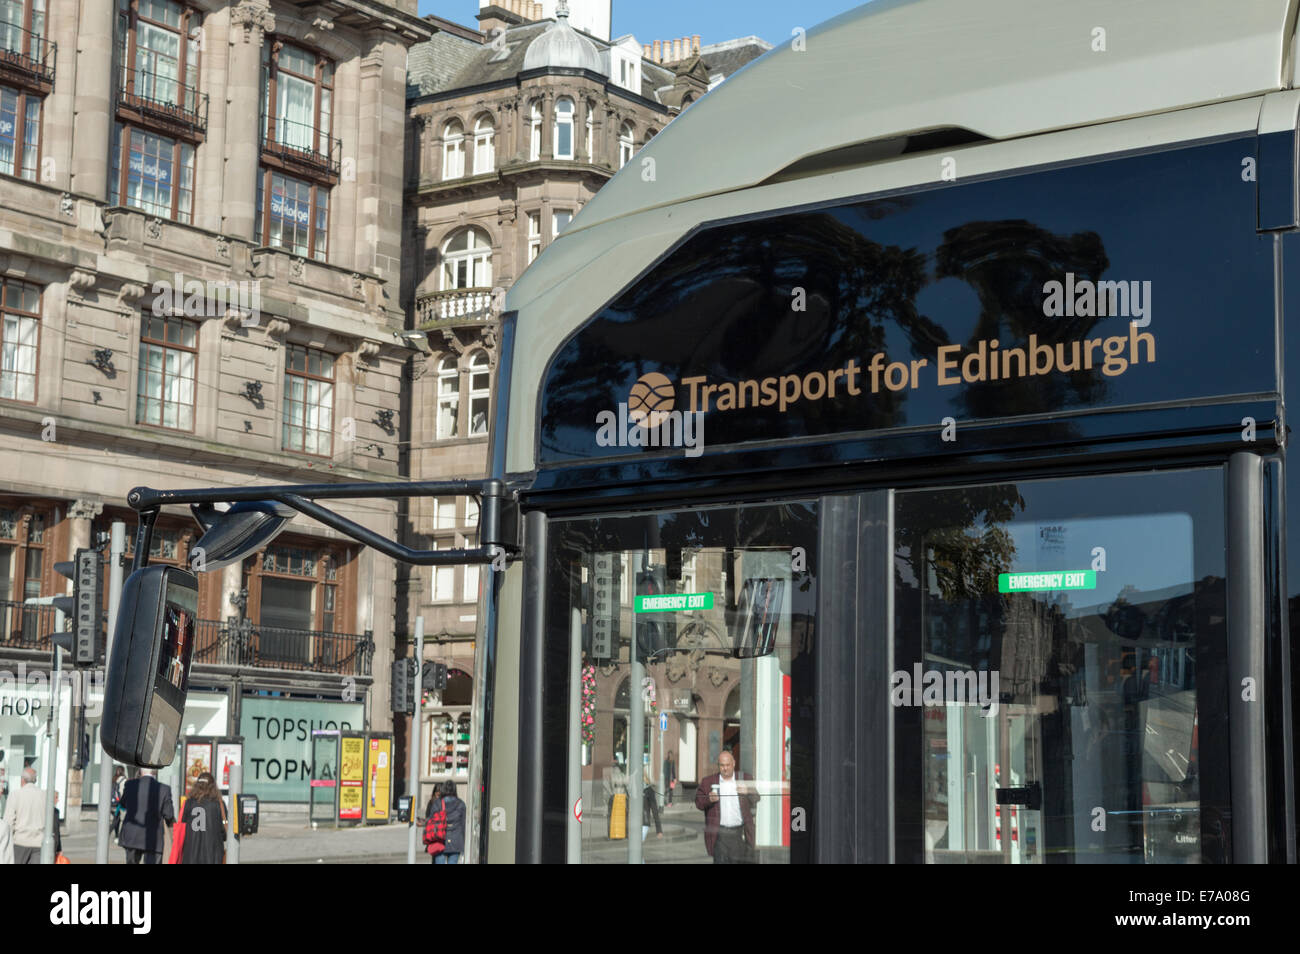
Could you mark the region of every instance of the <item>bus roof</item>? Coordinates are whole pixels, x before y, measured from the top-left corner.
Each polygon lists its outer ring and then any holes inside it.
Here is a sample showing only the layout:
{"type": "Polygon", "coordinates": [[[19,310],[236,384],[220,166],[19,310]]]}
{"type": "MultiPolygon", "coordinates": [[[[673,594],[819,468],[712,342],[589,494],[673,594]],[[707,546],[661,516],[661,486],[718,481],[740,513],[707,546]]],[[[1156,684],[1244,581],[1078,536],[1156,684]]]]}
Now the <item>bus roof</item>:
{"type": "Polygon", "coordinates": [[[856,144],[933,130],[958,130],[997,140],[1255,95],[1289,85],[1284,75],[1296,0],[1256,0],[1242,4],[1202,0],[1094,0],[1083,5],[1027,0],[876,0],[808,30],[797,51],[794,38],[754,61],[674,120],[639,153],[631,171],[616,176],[587,205],[572,226],[578,230],[637,210],[759,184],[802,159],[856,144]],[[653,187],[639,174],[643,158],[655,159],[653,187]]]}
{"type": "Polygon", "coordinates": [[[534,470],[538,389],[551,356],[567,336],[699,224],[844,195],[861,195],[938,181],[938,163],[925,147],[905,156],[901,147],[851,159],[852,170],[796,178],[777,175],[799,162],[860,144],[939,130],[963,130],[962,177],[1256,129],[1259,95],[1292,86],[1291,37],[1300,0],[1265,0],[1237,5],[1204,0],[1095,0],[1084,8],[1025,0],[876,0],[808,31],[802,52],[788,42],[748,65],[673,121],[590,201],[566,230],[512,285],[505,307],[521,313],[513,360],[506,469],[513,474],[534,470]],[[652,179],[645,172],[645,159],[654,159],[652,179]]]}

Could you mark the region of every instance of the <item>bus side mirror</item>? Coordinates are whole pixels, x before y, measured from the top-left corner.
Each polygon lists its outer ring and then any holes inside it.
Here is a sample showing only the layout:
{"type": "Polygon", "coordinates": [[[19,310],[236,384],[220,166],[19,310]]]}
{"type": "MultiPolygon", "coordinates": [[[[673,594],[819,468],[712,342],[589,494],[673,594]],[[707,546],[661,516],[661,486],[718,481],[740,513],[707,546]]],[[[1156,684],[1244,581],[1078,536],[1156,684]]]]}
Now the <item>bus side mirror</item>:
{"type": "Polygon", "coordinates": [[[238,562],[269,544],[295,515],[296,511],[287,505],[272,501],[237,502],[224,512],[219,512],[210,504],[195,504],[191,506],[192,513],[205,532],[195,544],[192,552],[201,554],[201,559],[194,568],[203,571],[217,570],[238,562]]]}
{"type": "Polygon", "coordinates": [[[171,763],[180,731],[196,630],[198,588],[195,574],[177,567],[153,564],[131,574],[123,585],[106,683],[101,738],[106,753],[122,762],[144,767],[162,768],[171,763]]]}

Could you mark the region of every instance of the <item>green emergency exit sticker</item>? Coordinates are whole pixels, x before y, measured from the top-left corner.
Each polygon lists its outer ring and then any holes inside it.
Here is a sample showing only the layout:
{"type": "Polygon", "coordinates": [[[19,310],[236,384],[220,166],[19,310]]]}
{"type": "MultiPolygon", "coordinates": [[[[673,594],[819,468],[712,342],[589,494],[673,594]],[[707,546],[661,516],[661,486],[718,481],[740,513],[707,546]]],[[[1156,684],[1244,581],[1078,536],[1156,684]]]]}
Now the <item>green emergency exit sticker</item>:
{"type": "Polygon", "coordinates": [[[1080,571],[1001,573],[998,578],[998,592],[1003,593],[1030,592],[1065,590],[1088,590],[1097,588],[1096,570],[1080,571]]]}
{"type": "Polygon", "coordinates": [[[712,592],[692,593],[635,596],[634,609],[636,613],[685,611],[690,610],[712,610],[714,603],[714,595],[712,592]]]}

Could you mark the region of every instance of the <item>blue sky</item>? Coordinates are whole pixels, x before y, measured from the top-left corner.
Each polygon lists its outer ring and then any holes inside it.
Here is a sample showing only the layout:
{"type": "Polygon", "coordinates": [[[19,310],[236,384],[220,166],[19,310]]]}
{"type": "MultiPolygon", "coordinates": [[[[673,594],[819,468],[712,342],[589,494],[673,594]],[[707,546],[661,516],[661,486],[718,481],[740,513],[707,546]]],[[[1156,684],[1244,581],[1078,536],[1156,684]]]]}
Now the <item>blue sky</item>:
{"type": "MultiPolygon", "coordinates": [[[[860,5],[863,0],[803,0],[797,3],[773,0],[622,0],[614,0],[614,37],[630,33],[643,42],[701,34],[703,44],[754,34],[776,45],[790,38],[793,27],[807,28],[860,5]]],[[[478,0],[419,0],[419,14],[434,14],[468,26],[477,26],[478,0]]]]}

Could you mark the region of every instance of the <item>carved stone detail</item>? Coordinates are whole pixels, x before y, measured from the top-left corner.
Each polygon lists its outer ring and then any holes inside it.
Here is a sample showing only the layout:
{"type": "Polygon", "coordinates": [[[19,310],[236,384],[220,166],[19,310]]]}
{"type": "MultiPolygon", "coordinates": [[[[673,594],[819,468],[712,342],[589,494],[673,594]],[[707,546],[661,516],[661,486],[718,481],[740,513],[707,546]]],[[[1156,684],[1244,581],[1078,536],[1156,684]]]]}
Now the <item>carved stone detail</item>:
{"type": "Polygon", "coordinates": [[[231,12],[232,24],[243,29],[243,41],[260,47],[264,40],[265,34],[275,29],[275,18],[265,0],[244,0],[231,12]]]}
{"type": "Polygon", "coordinates": [[[286,319],[281,317],[272,317],[266,324],[266,329],[268,336],[277,339],[282,339],[287,333],[291,326],[290,322],[286,319]]]}
{"type": "Polygon", "coordinates": [[[129,310],[134,309],[147,290],[144,285],[125,281],[120,287],[117,296],[118,305],[129,310]]]}
{"type": "Polygon", "coordinates": [[[441,329],[445,342],[450,350],[459,356],[463,355],[466,349],[464,345],[456,334],[453,329],[448,328],[441,329]]]}
{"type": "Polygon", "coordinates": [[[72,519],[92,519],[102,514],[104,504],[102,500],[98,500],[86,498],[81,498],[73,501],[68,507],[68,516],[72,519]]]}
{"type": "Polygon", "coordinates": [[[65,192],[61,194],[60,203],[60,212],[64,215],[70,218],[74,216],[75,210],[75,204],[73,196],[69,193],[65,192]]]}
{"type": "Polygon", "coordinates": [[[145,230],[148,238],[156,240],[161,239],[162,229],[162,220],[158,217],[153,217],[147,221],[145,230]]]}
{"type": "Polygon", "coordinates": [[[224,235],[218,235],[216,239],[216,250],[219,255],[224,258],[229,258],[231,253],[229,239],[224,235]]]}
{"type": "Polygon", "coordinates": [[[72,296],[77,297],[82,297],[95,286],[97,276],[95,272],[78,268],[73,270],[69,278],[69,289],[72,296]]]}

